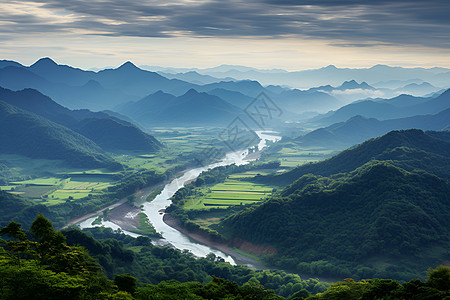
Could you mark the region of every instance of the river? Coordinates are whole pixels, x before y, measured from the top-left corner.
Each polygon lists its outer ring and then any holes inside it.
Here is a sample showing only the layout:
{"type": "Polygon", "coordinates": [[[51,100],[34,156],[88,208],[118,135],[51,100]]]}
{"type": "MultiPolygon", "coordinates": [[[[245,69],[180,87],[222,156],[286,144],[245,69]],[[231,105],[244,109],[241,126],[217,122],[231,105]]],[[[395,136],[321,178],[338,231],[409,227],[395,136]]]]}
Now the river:
{"type": "MultiPolygon", "coordinates": [[[[164,209],[168,207],[171,203],[170,199],[175,193],[179,189],[199,176],[200,173],[209,169],[232,164],[241,165],[248,163],[249,160],[244,159],[248,153],[248,149],[240,151],[230,152],[221,161],[206,166],[188,170],[179,177],[176,178],[166,185],[159,195],[151,202],[144,202],[142,210],[148,216],[150,221],[157,231],[162,234],[163,238],[154,242],[160,245],[163,244],[170,244],[181,250],[186,249],[190,251],[197,257],[205,257],[207,254],[212,253],[223,258],[226,261],[235,264],[234,258],[218,250],[192,240],[191,238],[163,222],[164,209]]],[[[268,141],[276,142],[282,138],[274,132],[265,131],[255,131],[261,140],[258,146],[259,150],[265,149],[268,141]]],[[[95,219],[95,216],[78,224],[82,228],[92,227],[92,223],[95,219]]],[[[100,225],[116,229],[121,227],[111,222],[107,221],[100,225]]],[[[132,236],[137,236],[137,234],[125,231],[123,232],[132,236]]]]}

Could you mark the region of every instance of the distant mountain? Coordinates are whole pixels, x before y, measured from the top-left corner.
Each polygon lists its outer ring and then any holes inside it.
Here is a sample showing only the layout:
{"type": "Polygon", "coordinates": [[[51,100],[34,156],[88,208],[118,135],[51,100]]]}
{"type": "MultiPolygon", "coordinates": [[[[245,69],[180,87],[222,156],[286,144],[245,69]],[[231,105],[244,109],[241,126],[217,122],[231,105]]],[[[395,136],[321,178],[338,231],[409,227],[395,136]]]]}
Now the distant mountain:
{"type": "Polygon", "coordinates": [[[104,154],[102,150],[92,141],[73,131],[65,127],[52,122],[40,116],[13,106],[2,101],[0,101],[0,135],[0,153],[19,154],[33,158],[40,158],[62,160],[74,167],[85,168],[96,168],[100,167],[115,168],[121,167],[120,165],[104,154]]]}
{"type": "Polygon", "coordinates": [[[341,84],[340,86],[334,87],[330,85],[328,85],[317,87],[311,88],[307,91],[320,91],[331,92],[337,90],[343,91],[344,90],[361,89],[370,90],[374,90],[375,88],[367,84],[366,82],[358,83],[354,80],[349,80],[351,81],[346,81],[341,84]]]}
{"type": "Polygon", "coordinates": [[[421,115],[410,117],[397,119],[393,119],[381,121],[373,118],[366,118],[358,115],[344,122],[336,123],[325,128],[318,129],[296,139],[300,143],[305,146],[319,146],[345,148],[362,142],[368,139],[382,135],[392,130],[409,129],[414,128],[424,130],[441,130],[450,125],[450,108],[434,115],[421,115]]]}
{"type": "Polygon", "coordinates": [[[438,249],[448,249],[450,229],[450,183],[450,143],[418,130],[394,131],[345,151],[327,160],[313,164],[304,165],[286,173],[265,178],[268,183],[275,184],[281,179],[289,185],[266,201],[229,216],[216,228],[230,237],[242,239],[257,245],[271,246],[277,250],[276,256],[266,257],[274,266],[294,269],[299,273],[317,276],[347,278],[393,278],[401,280],[423,277],[428,267],[440,265],[449,255],[438,249]]]}
{"type": "Polygon", "coordinates": [[[95,77],[96,73],[91,71],[85,71],[80,69],[65,65],[59,65],[50,58],[46,57],[47,58],[42,58],[37,61],[28,68],[28,70],[42,77],[51,82],[60,83],[64,83],[68,85],[75,86],[82,86],[95,77]]]}
{"type": "Polygon", "coordinates": [[[436,87],[427,82],[423,82],[419,84],[417,83],[411,83],[397,89],[397,91],[401,92],[403,94],[407,94],[418,95],[422,96],[435,92],[439,90],[440,89],[436,87]]]}
{"type": "Polygon", "coordinates": [[[178,97],[161,92],[161,91],[146,97],[137,102],[127,104],[118,108],[120,112],[131,117],[144,125],[183,125],[187,126],[210,125],[225,125],[233,120],[236,116],[240,114],[241,110],[235,106],[216,96],[205,93],[200,93],[193,89],[191,89],[183,95],[178,97]]]}
{"type": "Polygon", "coordinates": [[[316,112],[323,113],[341,106],[342,102],[330,95],[326,93],[318,91],[303,91],[295,89],[291,90],[284,91],[278,95],[273,96],[274,100],[279,107],[284,111],[289,112],[300,114],[307,112],[316,112]]]}
{"type": "Polygon", "coordinates": [[[154,72],[146,71],[138,68],[132,63],[128,61],[115,69],[106,69],[98,72],[94,79],[106,88],[115,88],[120,87],[122,91],[130,95],[141,96],[161,90],[168,92],[173,90],[182,89],[189,89],[193,84],[176,79],[168,79],[154,72]]]}
{"type": "Polygon", "coordinates": [[[6,67],[0,69],[0,86],[15,90],[20,90],[26,88],[34,88],[51,97],[57,102],[70,108],[87,108],[97,110],[110,109],[119,104],[128,101],[137,99],[160,90],[168,91],[179,90],[183,93],[195,85],[187,82],[175,79],[170,80],[156,73],[139,69],[129,61],[115,69],[107,69],[96,72],[83,70],[63,65],[59,65],[49,58],[42,58],[29,67],[18,66],[10,63],[5,63],[6,67]]]}
{"type": "Polygon", "coordinates": [[[111,107],[115,105],[114,103],[119,103],[125,100],[136,99],[136,97],[125,94],[117,89],[106,90],[101,85],[93,83],[95,81],[87,82],[81,86],[75,86],[67,84],[62,76],[59,82],[52,82],[45,78],[34,73],[25,67],[16,67],[10,66],[0,69],[0,86],[13,90],[21,90],[27,88],[35,89],[49,96],[60,104],[72,108],[79,108],[102,109],[111,107]]]}
{"type": "Polygon", "coordinates": [[[134,102],[129,102],[118,106],[116,110],[125,115],[130,117],[138,122],[142,124],[147,124],[160,113],[166,109],[169,109],[171,103],[175,102],[176,96],[160,91],[156,92],[156,93],[149,95],[138,101],[134,102]]]}
{"type": "Polygon", "coordinates": [[[217,83],[213,83],[201,86],[195,88],[200,92],[208,92],[215,89],[223,89],[236,92],[239,92],[247,96],[254,98],[258,96],[262,92],[268,92],[260,83],[256,81],[246,80],[239,81],[222,81],[217,83]]]}
{"type": "Polygon", "coordinates": [[[255,99],[252,97],[248,96],[236,91],[233,91],[222,88],[216,88],[208,91],[208,94],[217,96],[221,98],[231,104],[242,109],[244,109],[255,99]]]}
{"type": "Polygon", "coordinates": [[[145,133],[140,129],[129,122],[112,117],[108,114],[101,112],[92,112],[86,109],[72,111],[58,104],[48,97],[33,89],[27,89],[16,92],[6,89],[0,87],[0,100],[46,118],[54,122],[65,126],[80,133],[93,141],[106,150],[130,150],[147,151],[152,152],[160,149],[162,145],[153,137],[145,133]]]}
{"type": "Polygon", "coordinates": [[[177,79],[181,80],[195,84],[200,85],[208,84],[223,81],[234,81],[234,79],[229,77],[225,78],[217,78],[207,75],[202,75],[195,71],[191,71],[183,73],[170,73],[159,71],[157,73],[169,79],[177,79]]]}
{"type": "Polygon", "coordinates": [[[14,61],[4,60],[0,60],[0,69],[3,68],[7,67],[8,66],[19,67],[23,67],[23,65],[21,65],[21,64],[14,61]]]}
{"type": "Polygon", "coordinates": [[[327,125],[344,121],[354,116],[359,115],[369,118],[376,118],[380,120],[399,118],[423,114],[435,114],[449,107],[450,107],[450,89],[435,98],[420,98],[407,95],[403,95],[390,99],[379,99],[359,101],[344,106],[335,111],[327,113],[327,114],[315,117],[312,121],[322,124],[327,125]]]}
{"type": "Polygon", "coordinates": [[[346,68],[339,68],[332,65],[323,68],[317,69],[289,72],[282,70],[268,72],[264,70],[252,69],[238,70],[240,69],[231,68],[220,70],[215,69],[196,70],[201,74],[210,75],[216,77],[222,77],[229,76],[238,80],[249,79],[258,81],[264,85],[275,84],[289,86],[296,88],[307,89],[313,87],[328,85],[337,86],[344,80],[355,80],[359,82],[366,81],[369,85],[383,81],[400,80],[406,81],[419,79],[430,83],[436,86],[448,87],[448,83],[450,78],[450,70],[443,68],[432,68],[428,69],[422,68],[412,68],[392,67],[384,65],[378,65],[368,68],[360,68],[356,69],[346,68]]]}

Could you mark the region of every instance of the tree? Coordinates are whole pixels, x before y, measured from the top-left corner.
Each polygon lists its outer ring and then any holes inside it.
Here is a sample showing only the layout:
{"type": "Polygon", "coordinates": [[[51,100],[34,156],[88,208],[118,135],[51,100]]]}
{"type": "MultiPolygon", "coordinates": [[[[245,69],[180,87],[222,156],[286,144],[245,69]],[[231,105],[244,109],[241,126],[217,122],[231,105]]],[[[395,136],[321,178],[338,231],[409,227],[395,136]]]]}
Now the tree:
{"type": "Polygon", "coordinates": [[[132,276],[129,274],[126,274],[122,275],[116,275],[114,280],[114,284],[117,285],[120,291],[124,291],[129,293],[133,295],[136,290],[136,286],[137,286],[136,282],[136,278],[132,276]]]}
{"type": "Polygon", "coordinates": [[[426,282],[426,284],[432,287],[441,291],[450,291],[450,267],[446,267],[441,265],[434,269],[430,269],[428,272],[428,278],[426,282]]]}

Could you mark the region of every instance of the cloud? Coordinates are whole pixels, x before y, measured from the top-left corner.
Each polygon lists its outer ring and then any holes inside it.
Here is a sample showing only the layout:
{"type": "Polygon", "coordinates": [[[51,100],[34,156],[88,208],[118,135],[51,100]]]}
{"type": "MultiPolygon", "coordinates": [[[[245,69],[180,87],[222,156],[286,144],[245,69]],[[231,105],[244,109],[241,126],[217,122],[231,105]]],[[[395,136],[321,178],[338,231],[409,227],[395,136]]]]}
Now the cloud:
{"type": "Polygon", "coordinates": [[[347,47],[368,47],[376,45],[398,45],[402,46],[415,45],[446,49],[450,49],[450,1],[440,0],[423,1],[353,0],[317,0],[311,1],[295,0],[248,0],[179,1],[133,0],[128,1],[118,0],[101,1],[97,0],[33,0],[24,2],[8,1],[0,7],[0,32],[11,34],[49,33],[53,32],[93,34],[110,36],[149,37],[164,37],[187,36],[191,37],[260,38],[269,38],[296,37],[327,40],[331,45],[347,47]]]}

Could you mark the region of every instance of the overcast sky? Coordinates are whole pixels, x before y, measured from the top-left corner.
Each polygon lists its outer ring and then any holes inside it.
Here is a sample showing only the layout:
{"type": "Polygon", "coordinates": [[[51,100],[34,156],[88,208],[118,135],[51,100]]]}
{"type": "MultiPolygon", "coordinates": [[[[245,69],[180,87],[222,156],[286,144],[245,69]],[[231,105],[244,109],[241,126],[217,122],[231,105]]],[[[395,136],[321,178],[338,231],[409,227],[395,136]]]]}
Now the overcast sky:
{"type": "Polygon", "coordinates": [[[293,0],[205,1],[200,0],[174,1],[146,0],[54,0],[16,1],[2,0],[0,6],[0,59],[10,59],[29,64],[41,57],[48,56],[60,63],[86,68],[93,66],[99,67],[120,65],[124,61],[130,60],[137,64],[183,67],[208,67],[224,64],[236,64],[264,68],[279,68],[297,70],[321,67],[332,64],[342,67],[368,67],[378,63],[400,66],[437,66],[450,67],[450,0],[413,1],[393,0],[342,1],[323,0],[297,1],[293,0]]]}

